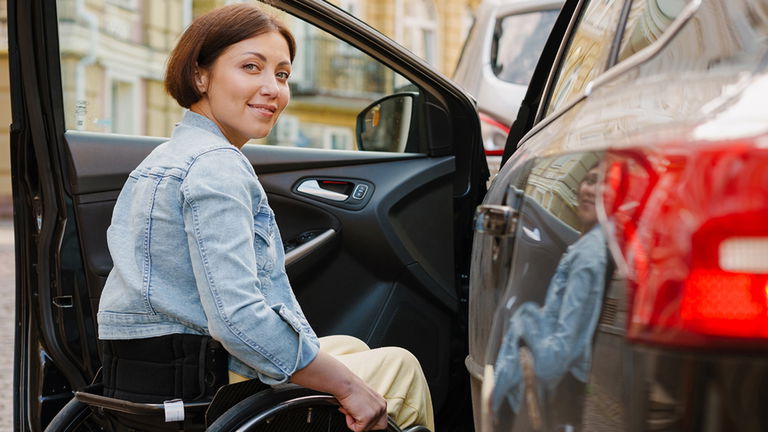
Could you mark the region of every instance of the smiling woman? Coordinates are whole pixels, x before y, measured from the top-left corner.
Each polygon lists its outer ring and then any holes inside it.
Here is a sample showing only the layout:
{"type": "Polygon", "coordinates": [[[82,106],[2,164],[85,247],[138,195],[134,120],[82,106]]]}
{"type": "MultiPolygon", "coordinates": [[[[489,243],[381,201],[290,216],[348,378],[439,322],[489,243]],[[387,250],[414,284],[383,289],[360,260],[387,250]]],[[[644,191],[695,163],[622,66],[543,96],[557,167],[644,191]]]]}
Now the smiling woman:
{"type": "Polygon", "coordinates": [[[418,360],[402,348],[369,349],[362,341],[347,335],[318,339],[298,304],[285,271],[285,255],[272,208],[250,162],[239,149],[249,140],[267,136],[290,99],[288,83],[296,43],[290,31],[279,21],[251,5],[240,4],[219,8],[198,18],[181,37],[170,58],[165,83],[168,91],[182,107],[190,108],[167,142],[159,146],[132,171],[117,200],[106,238],[114,266],[108,277],[99,303],[98,328],[104,360],[105,394],[137,402],[157,402],[204,393],[212,395],[224,382],[200,384],[193,377],[213,375],[222,379],[226,375],[203,358],[189,360],[204,347],[215,352],[219,343],[229,355],[229,381],[257,379],[271,386],[289,381],[336,397],[351,431],[382,429],[387,425],[387,411],[401,427],[419,423],[433,429],[431,397],[418,360]],[[170,366],[181,362],[189,365],[182,373],[170,366]],[[156,348],[168,345],[180,348],[168,351],[156,348]]]}
{"type": "Polygon", "coordinates": [[[204,115],[215,122],[230,142],[240,148],[249,138],[260,138],[266,136],[289,101],[290,93],[288,82],[292,60],[287,56],[288,50],[287,38],[276,32],[269,32],[243,40],[229,47],[209,66],[200,66],[195,75],[195,86],[199,93],[206,96],[188,107],[194,112],[204,115]]]}
{"type": "Polygon", "coordinates": [[[240,148],[250,138],[262,138],[268,134],[290,99],[288,80],[296,50],[296,43],[290,31],[283,24],[275,25],[267,21],[253,23],[256,27],[245,26],[252,23],[235,14],[226,17],[223,13],[213,12],[202,17],[192,24],[170,56],[165,83],[167,91],[182,106],[213,120],[230,142],[240,148]],[[200,43],[203,39],[217,42],[200,43]]]}

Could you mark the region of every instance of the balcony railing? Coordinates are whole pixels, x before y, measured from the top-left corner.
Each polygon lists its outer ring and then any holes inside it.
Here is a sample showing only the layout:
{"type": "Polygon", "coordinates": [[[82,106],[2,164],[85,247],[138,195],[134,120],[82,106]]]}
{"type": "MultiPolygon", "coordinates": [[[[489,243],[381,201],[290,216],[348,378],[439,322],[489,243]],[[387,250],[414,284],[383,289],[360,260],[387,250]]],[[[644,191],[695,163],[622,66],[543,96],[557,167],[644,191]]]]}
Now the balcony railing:
{"type": "Polygon", "coordinates": [[[341,41],[327,37],[307,37],[297,42],[300,48],[300,58],[303,65],[303,78],[294,81],[294,90],[296,94],[356,97],[377,97],[391,92],[393,87],[395,73],[356,48],[341,41]]]}

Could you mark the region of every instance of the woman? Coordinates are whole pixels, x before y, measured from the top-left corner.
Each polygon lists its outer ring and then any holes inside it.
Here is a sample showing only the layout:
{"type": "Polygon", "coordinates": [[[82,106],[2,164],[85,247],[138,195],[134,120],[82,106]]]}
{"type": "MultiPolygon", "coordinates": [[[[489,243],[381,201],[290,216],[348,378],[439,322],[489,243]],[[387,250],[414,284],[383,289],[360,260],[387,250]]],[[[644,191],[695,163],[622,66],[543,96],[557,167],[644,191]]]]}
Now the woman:
{"type": "MultiPolygon", "coordinates": [[[[241,148],[249,139],[266,137],[290,99],[288,81],[295,52],[295,39],[283,24],[252,5],[240,4],[221,7],[195,20],[181,37],[169,59],[165,81],[166,89],[181,106],[189,109],[169,140],[157,148],[131,173],[116,203],[107,239],[114,264],[99,302],[99,337],[110,348],[117,341],[126,341],[123,350],[108,349],[110,357],[133,356],[137,352],[166,352],[177,365],[194,356],[195,347],[185,349],[188,339],[209,334],[229,352],[230,381],[257,378],[269,385],[291,382],[336,396],[351,430],[358,431],[385,428],[387,410],[401,425],[422,424],[433,429],[431,397],[417,359],[399,347],[370,350],[360,340],[343,336],[318,339],[307,322],[295,298],[286,275],[280,236],[265,193],[241,148]]],[[[106,381],[118,375],[105,368],[106,381]]],[[[126,364],[116,360],[109,365],[126,364]]]]}
{"type": "MultiPolygon", "coordinates": [[[[508,321],[503,340],[495,364],[495,384],[492,396],[492,408],[497,413],[505,402],[516,414],[525,397],[524,390],[536,394],[538,389],[526,388],[520,352],[521,345],[526,346],[533,355],[535,376],[544,389],[551,391],[561,384],[564,377],[571,376],[580,383],[586,383],[591,365],[591,344],[601,310],[607,262],[607,254],[604,235],[598,221],[595,205],[599,166],[594,164],[580,181],[577,192],[577,215],[581,223],[581,236],[564,253],[548,286],[544,304],[540,306],[535,302],[526,302],[519,307],[508,321]]],[[[574,411],[580,414],[582,406],[575,406],[574,411]]]]}

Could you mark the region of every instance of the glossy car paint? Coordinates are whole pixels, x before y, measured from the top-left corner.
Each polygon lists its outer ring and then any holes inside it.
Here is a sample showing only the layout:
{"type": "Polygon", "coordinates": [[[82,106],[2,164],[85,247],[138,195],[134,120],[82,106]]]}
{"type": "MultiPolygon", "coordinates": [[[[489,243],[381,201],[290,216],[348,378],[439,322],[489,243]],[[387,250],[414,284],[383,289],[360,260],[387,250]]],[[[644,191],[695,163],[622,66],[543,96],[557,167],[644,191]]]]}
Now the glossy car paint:
{"type": "MultiPolygon", "coordinates": [[[[470,305],[470,356],[466,362],[473,375],[476,411],[482,411],[483,431],[571,430],[626,431],[657,430],[766,430],[768,421],[762,408],[768,397],[768,366],[763,335],[726,329],[762,321],[765,315],[765,293],[758,289],[753,300],[737,300],[731,308],[719,313],[735,285],[705,285],[704,294],[717,296],[690,307],[696,273],[702,264],[698,256],[715,256],[711,271],[728,275],[739,272],[760,281],[766,265],[752,264],[766,233],[761,223],[727,223],[743,219],[744,214],[766,215],[767,187],[764,139],[768,130],[765,102],[768,6],[765,1],[636,1],[615,6],[616,18],[591,27],[592,42],[580,41],[582,50],[608,53],[607,61],[572,74],[578,91],[569,92],[556,83],[572,34],[590,23],[578,19],[590,2],[569,2],[564,9],[574,11],[558,54],[539,68],[527,98],[530,116],[518,116],[511,156],[494,181],[484,202],[519,210],[515,234],[504,237],[479,232],[474,242],[470,305]],[[510,337],[525,321],[517,311],[527,302],[543,310],[564,258],[579,253],[581,233],[573,217],[576,189],[585,172],[596,163],[601,169],[598,210],[608,259],[602,268],[592,268],[596,292],[597,319],[577,331],[561,328],[545,336],[564,345],[558,349],[537,346],[537,341],[510,337]],[[758,248],[731,259],[736,270],[724,270],[722,248],[698,241],[712,223],[721,237],[753,240],[758,248]],[[579,378],[573,347],[588,333],[589,374],[579,378]],[[514,388],[518,395],[493,393],[505,372],[520,371],[514,388]],[[662,30],[642,21],[665,9],[675,13],[662,30]],[[513,352],[514,365],[503,365],[499,352],[513,352]],[[733,315],[757,301],[753,315],[733,315]],[[688,316],[704,317],[704,325],[689,324],[688,316]],[[516,411],[506,400],[523,397],[516,411]],[[623,190],[622,201],[615,205],[616,190],[623,190]]],[[[561,314],[557,325],[570,322],[561,314]]]]}

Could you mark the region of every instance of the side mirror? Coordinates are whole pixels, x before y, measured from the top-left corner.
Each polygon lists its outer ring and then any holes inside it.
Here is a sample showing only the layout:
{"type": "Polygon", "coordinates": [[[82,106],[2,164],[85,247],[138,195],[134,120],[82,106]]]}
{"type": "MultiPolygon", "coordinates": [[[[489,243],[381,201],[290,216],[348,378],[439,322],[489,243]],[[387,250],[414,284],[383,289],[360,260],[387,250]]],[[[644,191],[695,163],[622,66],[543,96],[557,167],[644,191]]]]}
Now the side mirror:
{"type": "Polygon", "coordinates": [[[356,129],[357,145],[359,150],[394,152],[404,152],[407,144],[411,127],[413,108],[416,94],[403,92],[390,95],[375,102],[364,109],[357,115],[356,129]]]}

